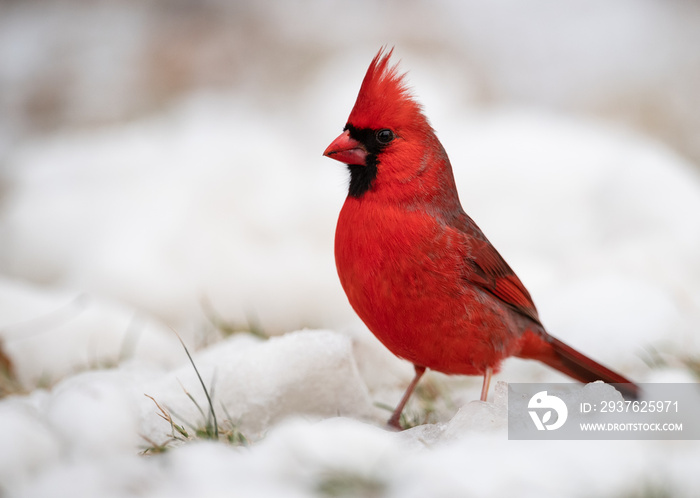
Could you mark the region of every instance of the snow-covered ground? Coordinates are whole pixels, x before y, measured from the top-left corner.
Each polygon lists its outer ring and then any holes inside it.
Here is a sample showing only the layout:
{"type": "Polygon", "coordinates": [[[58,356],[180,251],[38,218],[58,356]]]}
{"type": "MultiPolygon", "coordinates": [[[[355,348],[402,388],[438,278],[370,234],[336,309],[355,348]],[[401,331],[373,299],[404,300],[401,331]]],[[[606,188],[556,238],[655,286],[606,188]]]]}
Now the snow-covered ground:
{"type": "MultiPolygon", "coordinates": [[[[332,250],[334,223],[345,195],[346,171],[320,154],[343,126],[365,70],[377,47],[362,25],[363,42],[308,70],[303,88],[267,104],[249,100],[246,91],[196,88],[160,109],[105,126],[69,127],[42,136],[32,135],[2,150],[0,193],[0,350],[12,361],[12,379],[0,381],[0,389],[14,393],[0,399],[0,496],[36,497],[57,496],[402,496],[693,496],[700,487],[698,441],[509,441],[506,436],[506,382],[563,381],[565,377],[534,363],[510,359],[495,380],[489,403],[477,402],[481,380],[428,373],[407,414],[429,422],[399,434],[383,429],[388,412],[376,404],[395,405],[412,375],[412,367],[388,354],[353,314],[336,279],[332,250]],[[175,332],[184,339],[212,396],[222,434],[246,436],[247,446],[208,442],[201,436],[185,444],[171,440],[173,429],[158,405],[191,435],[206,425],[206,398],[175,332]]],[[[463,205],[527,284],[551,333],[640,382],[697,382],[689,363],[700,356],[700,175],[697,167],[660,140],[602,121],[509,102],[475,108],[462,74],[424,50],[398,46],[396,52],[453,162],[463,205]]],[[[608,72],[618,54],[600,54],[608,72]]],[[[561,96],[573,85],[559,79],[561,96]]]]}

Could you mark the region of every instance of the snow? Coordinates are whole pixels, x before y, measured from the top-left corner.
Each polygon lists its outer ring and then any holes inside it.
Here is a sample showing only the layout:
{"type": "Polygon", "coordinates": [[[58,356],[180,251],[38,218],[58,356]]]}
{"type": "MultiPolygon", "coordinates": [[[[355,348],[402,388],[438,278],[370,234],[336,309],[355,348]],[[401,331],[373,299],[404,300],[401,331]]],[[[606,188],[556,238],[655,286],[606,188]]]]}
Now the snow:
{"type": "Polygon", "coordinates": [[[174,338],[171,330],[156,320],[125,305],[92,295],[56,289],[40,290],[24,281],[9,279],[0,279],[0,312],[4,347],[13,361],[16,377],[23,386],[29,388],[48,383],[53,383],[68,375],[85,369],[115,365],[125,359],[151,366],[173,366],[181,348],[174,338]]]}
{"type": "MultiPolygon", "coordinates": [[[[427,373],[419,387],[426,391],[406,408],[410,417],[431,408],[428,422],[398,434],[383,427],[389,413],[377,404],[394,406],[412,377],[413,368],[386,351],[355,316],[339,286],[333,260],[333,230],[346,190],[346,171],[320,154],[343,126],[370,57],[385,40],[374,39],[387,9],[365,26],[356,12],[341,26],[326,23],[318,32],[288,21],[295,10],[288,6],[271,16],[285,38],[308,36],[309,44],[331,40],[336,30],[362,38],[351,47],[328,41],[334,56],[308,65],[302,84],[287,96],[280,86],[267,103],[249,98],[256,86],[193,89],[150,111],[102,126],[69,126],[46,134],[0,139],[0,350],[10,358],[17,384],[0,402],[0,497],[187,496],[445,496],[693,495],[700,486],[700,446],[694,441],[508,441],[507,436],[507,382],[566,381],[560,374],[528,361],[509,360],[493,382],[488,403],[477,401],[482,380],[427,373]],[[156,403],[191,435],[207,423],[207,399],[177,335],[182,337],[212,398],[221,431],[240,431],[250,443],[247,447],[201,440],[172,441],[173,430],[156,403]],[[266,339],[248,333],[253,327],[273,337],[266,339]],[[227,334],[214,325],[225,321],[227,334]]],[[[447,2],[427,20],[468,12],[463,35],[450,27],[434,39],[462,51],[470,43],[482,43],[479,64],[490,65],[496,88],[511,97],[488,107],[474,105],[481,88],[477,77],[454,67],[445,51],[435,58],[418,46],[397,44],[396,53],[452,160],[462,203],[527,285],[551,333],[640,382],[698,382],[682,359],[699,357],[700,296],[700,176],[697,165],[662,140],[599,118],[556,112],[538,103],[567,102],[574,108],[604,91],[605,74],[619,85],[654,85],[656,72],[685,59],[667,46],[625,66],[620,63],[661,7],[649,4],[617,35],[595,40],[598,51],[579,44],[595,16],[580,5],[580,23],[569,33],[552,20],[546,35],[529,33],[519,11],[509,16],[447,2]],[[557,35],[560,52],[577,51],[581,63],[565,77],[550,65],[542,44],[557,35]],[[515,29],[519,44],[496,40],[503,23],[515,29]],[[525,94],[536,95],[529,105],[521,104],[525,94]],[[520,67],[509,63],[526,53],[520,67]]],[[[74,115],[119,114],[127,96],[138,100],[138,79],[124,61],[135,60],[148,30],[142,10],[94,13],[117,38],[128,26],[132,36],[122,44],[100,45],[100,29],[79,28],[66,44],[98,44],[69,63],[91,68],[70,92],[74,115]],[[116,92],[106,111],[99,108],[109,87],[116,92]],[[104,59],[122,61],[105,69],[104,59]]],[[[73,16],[49,18],[29,7],[0,36],[21,42],[23,53],[0,49],[1,77],[13,85],[12,106],[46,57],[38,30],[58,39],[73,16]]],[[[622,4],[598,26],[606,32],[630,11],[622,4]]],[[[560,19],[561,11],[546,9],[539,17],[560,19]]],[[[661,35],[671,29],[673,16],[666,14],[661,35]]],[[[308,24],[322,23],[323,9],[308,24]]]]}

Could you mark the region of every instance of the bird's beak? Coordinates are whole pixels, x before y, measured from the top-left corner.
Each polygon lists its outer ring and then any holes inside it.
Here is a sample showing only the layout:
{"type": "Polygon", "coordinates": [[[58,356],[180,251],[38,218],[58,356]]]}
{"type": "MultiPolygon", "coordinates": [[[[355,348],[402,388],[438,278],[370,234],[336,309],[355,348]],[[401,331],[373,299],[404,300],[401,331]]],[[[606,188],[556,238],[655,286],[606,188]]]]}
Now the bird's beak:
{"type": "Polygon", "coordinates": [[[350,137],[349,131],[345,131],[332,142],[323,153],[323,155],[349,165],[366,165],[367,152],[360,142],[350,137]]]}

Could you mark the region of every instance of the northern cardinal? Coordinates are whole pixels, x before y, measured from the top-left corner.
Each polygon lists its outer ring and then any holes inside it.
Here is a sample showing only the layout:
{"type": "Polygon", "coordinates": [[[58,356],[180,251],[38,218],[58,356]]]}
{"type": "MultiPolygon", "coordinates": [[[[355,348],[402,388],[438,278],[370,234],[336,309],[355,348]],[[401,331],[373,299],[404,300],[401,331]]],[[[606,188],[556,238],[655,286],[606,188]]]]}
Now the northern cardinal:
{"type": "Polygon", "coordinates": [[[541,323],[531,296],[513,271],[461,206],[449,159],[418,103],[412,97],[395,65],[389,63],[393,49],[387,53],[382,48],[371,62],[344,130],[325,150],[324,155],[346,164],[350,172],[349,192],[339,216],[335,237],[335,260],[340,281],[352,307],[377,338],[394,354],[415,364],[415,376],[387,424],[399,429],[401,412],[426,368],[449,374],[484,375],[481,400],[486,401],[491,375],[498,372],[502,361],[509,356],[538,360],[582,382],[602,381],[624,385],[618,387],[628,397],[636,397],[638,387],[627,379],[589,358],[548,334],[541,323]]]}

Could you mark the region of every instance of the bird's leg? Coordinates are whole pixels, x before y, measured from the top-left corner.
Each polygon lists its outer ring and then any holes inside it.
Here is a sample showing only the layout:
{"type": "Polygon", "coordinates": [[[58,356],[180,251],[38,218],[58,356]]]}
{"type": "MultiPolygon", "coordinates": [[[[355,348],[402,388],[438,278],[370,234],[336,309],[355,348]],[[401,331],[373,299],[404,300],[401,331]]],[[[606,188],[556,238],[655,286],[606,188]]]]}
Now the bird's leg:
{"type": "Polygon", "coordinates": [[[484,377],[481,394],[481,401],[487,401],[487,397],[491,378],[493,371],[491,367],[487,367],[484,373],[484,377]]]}
{"type": "Polygon", "coordinates": [[[388,421],[388,425],[399,430],[403,430],[399,423],[401,414],[407,402],[424,372],[426,371],[426,367],[414,365],[415,371],[415,375],[405,392],[401,400],[388,421]]]}

